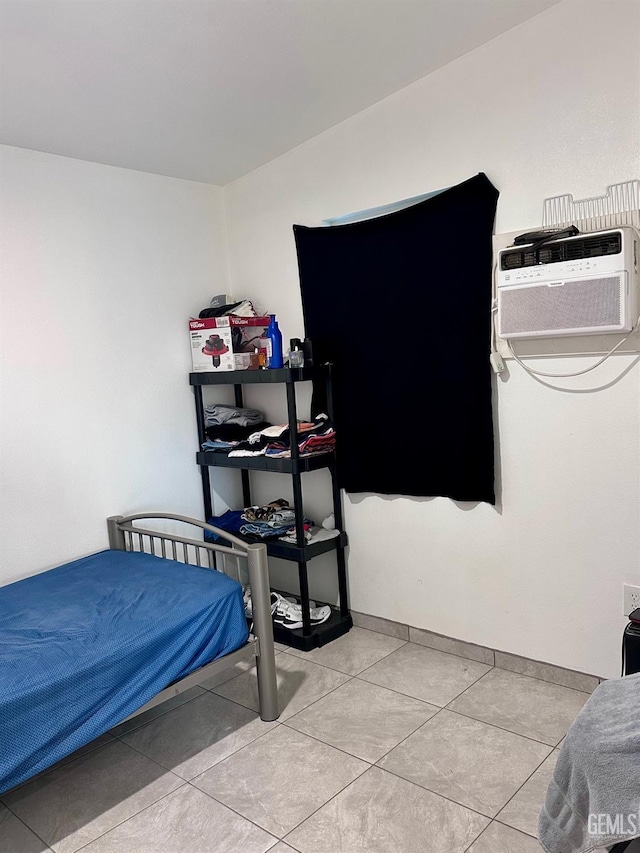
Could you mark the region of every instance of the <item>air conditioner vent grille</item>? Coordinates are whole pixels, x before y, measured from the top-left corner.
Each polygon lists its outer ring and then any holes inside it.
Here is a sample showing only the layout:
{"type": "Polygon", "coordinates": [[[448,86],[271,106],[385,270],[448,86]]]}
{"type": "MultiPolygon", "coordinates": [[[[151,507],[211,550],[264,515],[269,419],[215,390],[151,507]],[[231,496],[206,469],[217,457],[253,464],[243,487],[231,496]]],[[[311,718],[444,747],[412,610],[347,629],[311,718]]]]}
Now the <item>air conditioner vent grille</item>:
{"type": "Polygon", "coordinates": [[[501,270],[509,270],[535,266],[541,264],[557,263],[565,261],[579,260],[618,254],[622,251],[622,240],[620,232],[614,231],[595,235],[547,243],[534,250],[531,246],[506,251],[501,254],[501,270]]]}
{"type": "Polygon", "coordinates": [[[620,327],[622,323],[622,283],[619,275],[604,278],[579,281],[566,281],[558,286],[537,285],[524,287],[504,288],[500,294],[500,336],[521,335],[525,333],[553,335],[554,331],[620,327]]]}

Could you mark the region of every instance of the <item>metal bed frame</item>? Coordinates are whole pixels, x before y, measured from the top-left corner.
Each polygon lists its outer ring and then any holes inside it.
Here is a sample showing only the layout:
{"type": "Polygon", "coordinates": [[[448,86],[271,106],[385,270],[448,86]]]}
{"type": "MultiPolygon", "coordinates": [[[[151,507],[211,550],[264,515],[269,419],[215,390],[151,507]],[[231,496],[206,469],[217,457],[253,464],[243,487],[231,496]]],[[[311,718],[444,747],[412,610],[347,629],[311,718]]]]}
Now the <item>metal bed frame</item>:
{"type": "Polygon", "coordinates": [[[154,512],[107,518],[109,545],[112,550],[139,551],[189,564],[217,570],[216,553],[246,560],[251,591],[253,618],[252,632],[247,643],[241,648],[200,668],[179,681],[172,683],[126,719],[130,719],[181,693],[208,678],[244,660],[255,658],[257,671],[260,716],[263,721],[274,721],[279,715],[267,553],[266,544],[248,544],[227,532],[193,518],[175,514],[154,512]],[[154,519],[180,522],[220,536],[230,543],[231,547],[171,533],[136,526],[134,522],[154,519]]]}

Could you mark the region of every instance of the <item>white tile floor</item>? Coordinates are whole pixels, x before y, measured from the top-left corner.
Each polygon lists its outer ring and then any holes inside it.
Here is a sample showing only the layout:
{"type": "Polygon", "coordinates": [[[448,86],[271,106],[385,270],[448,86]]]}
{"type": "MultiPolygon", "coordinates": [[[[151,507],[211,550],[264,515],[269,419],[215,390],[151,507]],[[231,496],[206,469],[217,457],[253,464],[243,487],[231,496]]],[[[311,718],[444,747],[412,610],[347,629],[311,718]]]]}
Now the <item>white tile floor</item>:
{"type": "Polygon", "coordinates": [[[255,673],[238,668],[124,725],[42,775],[0,797],[0,853],[207,853],[511,853],[541,853],[535,837],[538,814],[562,738],[588,695],[357,627],[346,636],[312,653],[282,650],[277,657],[282,713],[278,723],[264,723],[258,718],[255,673]]]}

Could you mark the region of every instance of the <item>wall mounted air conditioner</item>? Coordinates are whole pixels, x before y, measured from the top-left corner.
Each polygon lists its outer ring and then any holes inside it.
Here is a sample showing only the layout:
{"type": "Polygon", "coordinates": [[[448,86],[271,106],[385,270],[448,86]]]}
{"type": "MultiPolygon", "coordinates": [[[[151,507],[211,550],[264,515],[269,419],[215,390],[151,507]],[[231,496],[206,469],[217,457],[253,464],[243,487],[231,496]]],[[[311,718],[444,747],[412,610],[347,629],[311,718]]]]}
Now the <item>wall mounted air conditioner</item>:
{"type": "Polygon", "coordinates": [[[638,318],[638,232],[632,227],[622,226],[604,231],[586,233],[549,242],[535,247],[531,244],[503,249],[498,252],[497,277],[498,334],[502,339],[586,335],[632,331],[638,318]]]}

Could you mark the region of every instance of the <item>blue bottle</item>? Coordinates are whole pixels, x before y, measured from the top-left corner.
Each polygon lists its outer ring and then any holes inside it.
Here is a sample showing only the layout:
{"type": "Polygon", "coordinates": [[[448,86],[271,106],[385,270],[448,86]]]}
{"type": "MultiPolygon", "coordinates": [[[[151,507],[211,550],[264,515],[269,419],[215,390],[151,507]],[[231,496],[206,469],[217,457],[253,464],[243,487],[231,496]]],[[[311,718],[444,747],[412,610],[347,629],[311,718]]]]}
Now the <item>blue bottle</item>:
{"type": "Polygon", "coordinates": [[[283,368],[283,356],[282,335],[274,314],[270,314],[270,322],[266,332],[268,364],[268,368],[283,368]]]}

